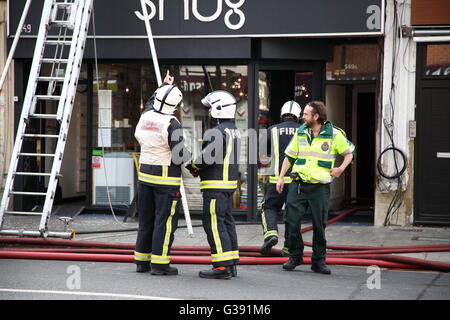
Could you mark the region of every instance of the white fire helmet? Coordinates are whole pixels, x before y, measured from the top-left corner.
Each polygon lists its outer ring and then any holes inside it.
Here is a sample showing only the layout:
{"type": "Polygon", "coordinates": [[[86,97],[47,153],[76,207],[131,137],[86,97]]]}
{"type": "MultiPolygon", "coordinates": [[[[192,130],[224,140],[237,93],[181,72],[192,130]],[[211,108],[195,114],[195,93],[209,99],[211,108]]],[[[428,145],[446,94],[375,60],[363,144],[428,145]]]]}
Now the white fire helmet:
{"type": "Polygon", "coordinates": [[[288,101],[284,103],[281,109],[281,117],[282,117],[287,114],[291,114],[295,116],[298,119],[300,116],[302,110],[300,106],[297,102],[293,101],[288,101]]]}
{"type": "Polygon", "coordinates": [[[211,117],[218,119],[234,119],[236,110],[237,104],[235,97],[230,93],[226,91],[222,90],[218,90],[210,93],[205,97],[201,101],[203,105],[207,107],[211,107],[211,117]]]}
{"type": "Polygon", "coordinates": [[[154,109],[164,114],[168,114],[170,115],[174,114],[178,106],[181,102],[183,98],[182,92],[176,86],[172,85],[166,85],[161,87],[157,90],[155,99],[154,104],[154,109]]]}

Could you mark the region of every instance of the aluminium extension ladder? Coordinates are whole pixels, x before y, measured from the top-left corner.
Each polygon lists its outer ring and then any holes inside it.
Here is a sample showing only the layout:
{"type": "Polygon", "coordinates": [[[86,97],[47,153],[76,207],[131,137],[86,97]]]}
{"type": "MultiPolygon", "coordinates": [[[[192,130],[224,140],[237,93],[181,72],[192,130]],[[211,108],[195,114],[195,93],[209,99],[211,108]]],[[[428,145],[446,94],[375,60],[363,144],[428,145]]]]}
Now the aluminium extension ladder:
{"type": "Polygon", "coordinates": [[[51,213],[57,185],[74,102],[86,39],[92,10],[93,0],[45,0],[26,92],[10,164],[0,207],[0,235],[14,235],[21,236],[71,238],[72,232],[48,232],[47,226],[51,213]],[[11,196],[18,195],[45,197],[42,212],[14,211],[9,211],[11,196]],[[40,216],[40,223],[36,230],[11,230],[3,229],[4,220],[6,215],[40,216]],[[36,176],[49,180],[44,192],[34,192],[14,189],[14,180],[15,176],[36,176]],[[40,172],[39,167],[33,172],[18,172],[19,159],[29,157],[37,159],[47,158],[52,159],[51,172],[40,172]],[[23,141],[31,139],[43,139],[56,141],[56,147],[52,153],[31,153],[23,151],[23,141]],[[31,119],[39,119],[44,120],[55,119],[59,124],[59,134],[49,134],[45,132],[33,132],[29,124],[31,119]],[[56,113],[36,113],[38,101],[53,101],[58,104],[56,113]],[[47,88],[45,96],[37,94],[38,84],[47,88]]]}

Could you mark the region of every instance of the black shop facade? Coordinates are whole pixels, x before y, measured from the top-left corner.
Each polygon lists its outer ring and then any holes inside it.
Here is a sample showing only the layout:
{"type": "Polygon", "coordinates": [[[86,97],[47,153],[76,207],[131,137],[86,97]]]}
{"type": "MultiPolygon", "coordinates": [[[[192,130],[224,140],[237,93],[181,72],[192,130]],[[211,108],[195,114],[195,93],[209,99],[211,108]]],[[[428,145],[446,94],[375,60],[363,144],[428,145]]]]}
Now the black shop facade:
{"type": "MultiPolygon", "coordinates": [[[[375,128],[367,137],[357,129],[358,103],[372,104],[367,120],[374,121],[381,41],[383,33],[384,2],[380,0],[346,0],[336,5],[335,1],[261,0],[186,0],[182,1],[144,0],[145,7],[149,16],[161,75],[170,71],[183,94],[183,104],[178,115],[194,153],[202,134],[209,126],[208,113],[199,100],[209,92],[220,89],[229,91],[237,98],[238,106],[235,122],[241,132],[258,132],[280,121],[280,108],[285,101],[296,100],[302,107],[310,100],[323,100],[330,106],[329,119],[347,131],[351,140],[375,139],[375,128]]],[[[140,148],[134,137],[134,130],[146,102],[158,85],[141,1],[95,0],[64,158],[56,201],[82,200],[84,211],[109,210],[110,204],[119,211],[130,212],[137,189],[136,169],[140,148]]],[[[233,197],[234,216],[250,221],[257,220],[268,181],[270,163],[246,134],[241,145],[238,188],[233,197]]],[[[17,124],[26,88],[43,3],[36,1],[31,5],[14,58],[15,115],[17,124]]],[[[357,174],[360,169],[354,167],[333,189],[331,205],[339,207],[344,199],[359,196],[373,197],[373,180],[367,173],[357,174]]],[[[183,181],[190,214],[201,213],[202,201],[198,179],[183,171],[183,181]]],[[[9,1],[9,45],[11,45],[25,1],[9,1]]],[[[29,210],[40,201],[31,197],[25,200],[17,198],[14,203],[18,210],[29,210]]],[[[45,179],[25,178],[17,183],[35,184],[37,189],[45,184],[45,179]]],[[[44,150],[51,147],[35,141],[26,146],[31,150],[44,150]]],[[[39,120],[50,130],[58,126],[50,120],[39,120]]],[[[45,101],[39,108],[55,108],[53,101],[45,101]]],[[[28,165],[44,168],[47,161],[43,160],[28,165]]]]}

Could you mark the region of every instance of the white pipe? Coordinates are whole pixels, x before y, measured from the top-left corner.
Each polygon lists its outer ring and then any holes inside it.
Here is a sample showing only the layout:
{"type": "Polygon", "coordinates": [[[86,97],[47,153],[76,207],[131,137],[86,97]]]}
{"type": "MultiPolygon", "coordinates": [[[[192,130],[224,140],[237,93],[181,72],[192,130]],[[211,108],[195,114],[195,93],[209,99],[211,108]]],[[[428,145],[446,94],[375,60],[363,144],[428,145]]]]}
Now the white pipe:
{"type": "Polygon", "coordinates": [[[450,41],[450,36],[416,36],[412,38],[414,42],[446,42],[450,41]]]}
{"type": "Polygon", "coordinates": [[[150,20],[148,14],[147,9],[145,4],[145,0],[141,0],[141,5],[144,17],[144,22],[146,27],[148,38],[149,43],[151,51],[152,58],[154,66],[157,79],[158,86],[160,86],[162,83],[161,75],[157,58],[156,51],[155,47],[152,33],[149,20],[150,20]]]}
{"type": "Polygon", "coordinates": [[[418,36],[437,36],[450,35],[450,30],[413,30],[412,33],[413,37],[418,36]]]}
{"type": "MultiPolygon", "coordinates": [[[[159,65],[157,58],[155,46],[149,20],[150,20],[148,14],[147,9],[145,4],[145,0],[141,0],[141,5],[142,9],[146,28],[153,61],[158,84],[159,87],[162,83],[161,75],[159,65]]],[[[182,201],[183,209],[187,226],[188,232],[191,236],[193,234],[193,230],[189,212],[189,209],[187,204],[186,199],[185,191],[183,181],[181,181],[180,190],[182,201]]]]}
{"type": "Polygon", "coordinates": [[[2,88],[7,74],[9,69],[10,64],[19,40],[28,11],[31,4],[31,0],[27,0],[26,4],[25,4],[23,12],[17,28],[16,34],[10,51],[0,80],[0,93],[2,90],[2,88]]]}

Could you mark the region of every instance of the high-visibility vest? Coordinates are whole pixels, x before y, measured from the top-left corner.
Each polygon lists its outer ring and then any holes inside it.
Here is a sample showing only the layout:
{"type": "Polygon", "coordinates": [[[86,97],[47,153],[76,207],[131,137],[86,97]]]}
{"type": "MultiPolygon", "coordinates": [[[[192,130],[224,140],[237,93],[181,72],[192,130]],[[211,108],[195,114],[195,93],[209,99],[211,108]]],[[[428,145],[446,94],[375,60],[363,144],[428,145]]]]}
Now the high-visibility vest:
{"type": "Polygon", "coordinates": [[[147,184],[151,185],[171,187],[179,187],[181,184],[181,166],[172,164],[172,155],[168,140],[169,135],[168,130],[171,120],[176,118],[173,116],[159,113],[154,110],[150,110],[142,114],[135,131],[135,136],[141,147],[141,152],[139,162],[139,167],[138,180],[147,184]]]}
{"type": "Polygon", "coordinates": [[[323,183],[321,184],[331,183],[332,177],[329,170],[334,167],[335,159],[338,154],[344,156],[351,153],[354,153],[355,147],[346,137],[345,132],[341,129],[332,125],[330,121],[326,121],[322,127],[317,137],[312,138],[312,132],[307,126],[303,125],[298,129],[285,151],[286,156],[290,157],[290,162],[293,163],[292,169],[292,173],[297,173],[300,178],[305,182],[310,183],[323,183]]]}

